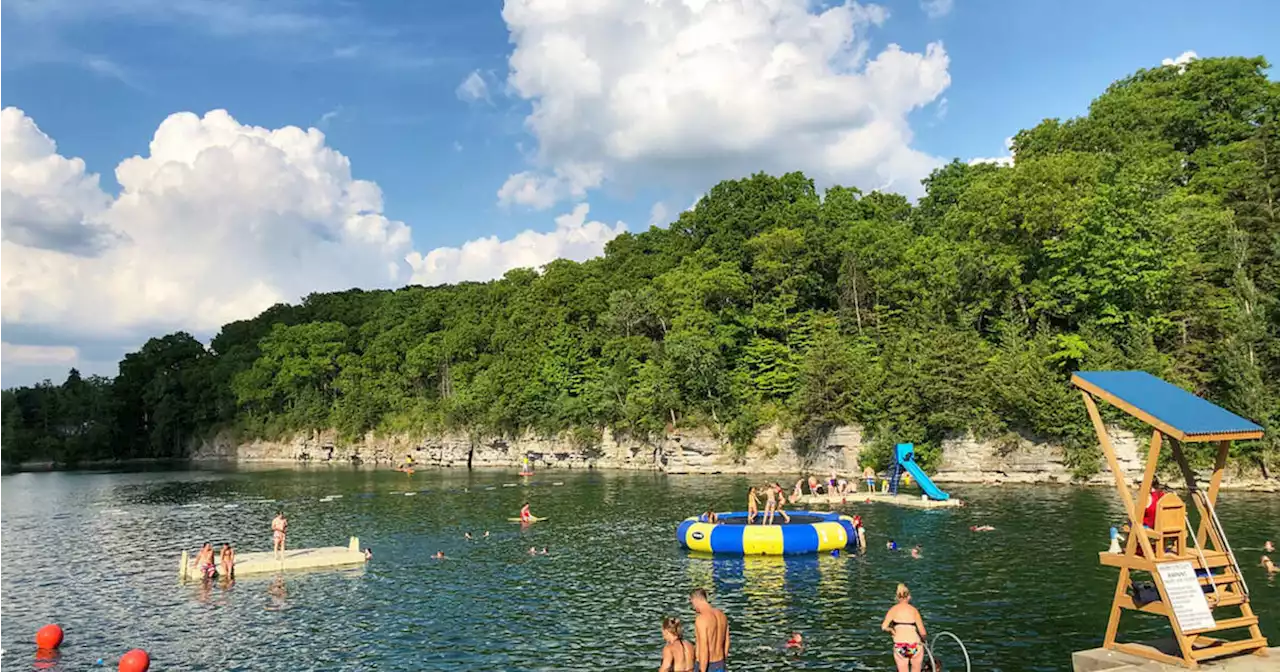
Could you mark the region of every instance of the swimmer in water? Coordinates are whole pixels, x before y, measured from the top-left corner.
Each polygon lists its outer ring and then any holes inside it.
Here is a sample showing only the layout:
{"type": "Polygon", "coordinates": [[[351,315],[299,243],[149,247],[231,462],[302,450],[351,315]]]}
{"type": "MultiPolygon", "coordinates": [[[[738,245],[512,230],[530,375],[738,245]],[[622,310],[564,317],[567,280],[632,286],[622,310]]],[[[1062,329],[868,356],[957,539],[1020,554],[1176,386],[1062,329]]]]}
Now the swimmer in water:
{"type": "Polygon", "coordinates": [[[469,541],[473,539],[472,535],[468,532],[464,532],[464,538],[469,541]]]}
{"type": "Polygon", "coordinates": [[[536,547],[531,546],[528,550],[528,554],[531,556],[535,556],[538,555],[538,551],[537,551],[536,547]]]}
{"type": "Polygon", "coordinates": [[[439,560],[446,559],[446,557],[443,551],[438,551],[437,553],[433,555],[433,559],[437,559],[439,560]]]}
{"type": "Polygon", "coordinates": [[[886,546],[888,550],[894,551],[898,550],[898,546],[895,540],[891,539],[887,542],[886,546]]]}
{"type": "Polygon", "coordinates": [[[483,538],[488,538],[490,535],[489,531],[486,530],[483,535],[483,538]]]}
{"type": "Polygon", "coordinates": [[[547,547],[543,547],[540,553],[540,555],[549,555],[549,552],[547,547]]]}
{"type": "Polygon", "coordinates": [[[1267,573],[1269,575],[1277,573],[1278,569],[1269,556],[1264,555],[1261,559],[1261,565],[1267,573]]]}
{"type": "Polygon", "coordinates": [[[371,549],[366,547],[364,550],[364,556],[366,560],[367,561],[372,559],[373,555],[371,551],[371,549]]]}
{"type": "Polygon", "coordinates": [[[914,559],[918,559],[922,558],[922,554],[919,546],[917,545],[911,549],[910,555],[914,559]]]}
{"type": "Polygon", "coordinates": [[[785,648],[794,649],[803,648],[804,645],[803,640],[803,636],[798,632],[793,632],[785,644],[785,648]]]}
{"type": "Polygon", "coordinates": [[[659,672],[693,672],[695,663],[695,650],[693,644],[683,640],[683,624],[679,618],[671,617],[665,617],[662,622],[662,635],[665,642],[663,649],[659,672]]]}
{"type": "Polygon", "coordinates": [[[982,525],[980,526],[971,526],[969,531],[978,532],[982,532],[993,531],[996,529],[992,526],[988,525],[982,525]]]}
{"type": "Polygon", "coordinates": [[[278,511],[276,516],[271,522],[271,527],[273,539],[273,555],[279,560],[283,560],[285,549],[287,529],[288,522],[282,511],[278,511]]]}
{"type": "Polygon", "coordinates": [[[1263,546],[1263,551],[1269,553],[1275,551],[1275,546],[1271,540],[1266,540],[1263,546]]]}
{"type": "Polygon", "coordinates": [[[757,490],[754,486],[749,488],[747,496],[748,500],[747,504],[748,512],[748,516],[747,523],[750,525],[758,514],[758,497],[757,490]]]}

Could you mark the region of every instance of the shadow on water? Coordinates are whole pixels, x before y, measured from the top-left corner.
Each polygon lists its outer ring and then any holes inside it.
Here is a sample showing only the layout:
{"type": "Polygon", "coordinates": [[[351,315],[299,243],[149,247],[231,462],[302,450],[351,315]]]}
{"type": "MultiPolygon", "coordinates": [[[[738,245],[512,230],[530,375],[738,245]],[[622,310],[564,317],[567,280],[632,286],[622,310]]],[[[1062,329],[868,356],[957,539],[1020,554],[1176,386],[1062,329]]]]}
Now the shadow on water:
{"type": "MultiPolygon", "coordinates": [[[[674,542],[678,521],[708,508],[743,509],[747,478],[559,471],[522,479],[504,471],[398,473],[340,467],[285,470],[18,474],[2,477],[0,529],[5,548],[2,587],[4,665],[19,667],[35,662],[31,635],[43,623],[59,622],[68,634],[61,655],[47,669],[82,669],[138,645],[150,651],[158,669],[224,670],[373,669],[561,670],[602,663],[631,670],[657,664],[663,615],[692,619],[688,590],[705,586],[732,620],[734,660],[758,670],[892,669],[888,638],[878,627],[898,582],[908,583],[931,631],[953,631],[967,643],[975,670],[1066,670],[1072,651],[1098,645],[1116,575],[1096,560],[1121,512],[1112,490],[1053,487],[955,488],[971,505],[961,509],[920,511],[876,504],[845,507],[864,517],[870,541],[866,555],[736,558],[689,555],[674,542]],[[177,583],[177,556],[204,541],[231,541],[241,552],[270,550],[269,520],[278,508],[290,516],[290,547],[344,545],[351,535],[373,550],[374,560],[363,569],[239,577],[235,582],[177,583]],[[507,522],[525,500],[550,521],[524,528],[507,522]],[[782,645],[793,630],[805,634],[804,651],[788,653],[782,645]],[[922,559],[884,548],[891,537],[905,549],[921,545],[922,559]],[[996,526],[992,533],[969,532],[978,523],[996,526]],[[529,556],[528,547],[548,548],[548,555],[529,556]]],[[[1258,549],[1266,538],[1280,539],[1280,497],[1226,492],[1220,513],[1237,549],[1258,549]]],[[[1256,550],[1239,553],[1268,637],[1280,636],[1280,588],[1260,572],[1256,550]]]]}

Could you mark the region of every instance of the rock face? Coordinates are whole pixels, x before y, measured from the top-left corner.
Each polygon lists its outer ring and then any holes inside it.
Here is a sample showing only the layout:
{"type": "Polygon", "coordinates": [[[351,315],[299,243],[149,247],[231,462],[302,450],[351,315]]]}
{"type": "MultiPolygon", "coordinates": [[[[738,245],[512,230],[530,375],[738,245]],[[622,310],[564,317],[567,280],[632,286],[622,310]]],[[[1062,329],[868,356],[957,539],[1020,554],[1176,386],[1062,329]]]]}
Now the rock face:
{"type": "MultiPolygon", "coordinates": [[[[615,435],[606,429],[598,439],[585,443],[567,434],[543,436],[530,433],[517,438],[481,437],[451,432],[418,440],[404,435],[368,435],[358,442],[341,442],[332,431],[300,434],[287,441],[263,441],[237,442],[228,435],[218,435],[193,447],[192,459],[246,462],[333,462],[385,466],[401,464],[409,454],[417,466],[449,468],[520,467],[527,456],[535,469],[611,469],[656,470],[676,474],[702,473],[773,474],[857,474],[860,452],[867,446],[860,426],[836,426],[803,456],[795,450],[791,433],[777,426],[765,427],[745,452],[737,451],[708,429],[678,430],[654,439],[615,435]]],[[[1060,446],[1021,438],[999,441],[984,441],[967,436],[944,441],[939,469],[932,477],[939,482],[998,483],[1076,483],[1060,446]]],[[[1112,430],[1112,437],[1122,469],[1130,480],[1140,478],[1145,464],[1139,438],[1124,430],[1112,430]]],[[[1229,473],[1223,485],[1269,490],[1280,489],[1277,479],[1263,480],[1256,474],[1229,473]]],[[[1091,484],[1108,485],[1115,481],[1104,464],[1101,469],[1086,481],[1091,484]]]]}

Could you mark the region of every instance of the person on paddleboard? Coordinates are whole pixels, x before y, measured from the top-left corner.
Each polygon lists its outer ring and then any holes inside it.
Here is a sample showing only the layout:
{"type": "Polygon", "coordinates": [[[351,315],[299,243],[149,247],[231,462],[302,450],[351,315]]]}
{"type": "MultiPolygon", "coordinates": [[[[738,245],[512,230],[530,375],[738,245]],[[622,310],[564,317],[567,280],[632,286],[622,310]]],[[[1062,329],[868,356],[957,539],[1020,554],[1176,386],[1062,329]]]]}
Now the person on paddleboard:
{"type": "Polygon", "coordinates": [[[522,524],[528,524],[533,522],[534,516],[531,514],[529,505],[526,501],[522,507],[519,514],[519,519],[522,524]]]}

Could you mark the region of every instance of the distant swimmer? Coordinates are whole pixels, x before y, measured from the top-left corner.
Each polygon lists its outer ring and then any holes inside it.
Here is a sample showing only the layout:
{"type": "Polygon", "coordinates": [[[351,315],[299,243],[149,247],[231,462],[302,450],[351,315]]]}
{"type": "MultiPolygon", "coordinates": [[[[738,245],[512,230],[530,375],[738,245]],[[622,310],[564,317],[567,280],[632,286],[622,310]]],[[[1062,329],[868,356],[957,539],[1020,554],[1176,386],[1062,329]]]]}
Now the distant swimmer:
{"type": "Polygon", "coordinates": [[[443,551],[438,551],[437,553],[432,556],[434,560],[435,559],[441,560],[446,559],[446,557],[443,551]]]}
{"type": "Polygon", "coordinates": [[[549,555],[549,552],[547,547],[543,547],[541,551],[540,550],[540,555],[549,555]]]}
{"type": "Polygon", "coordinates": [[[213,578],[217,573],[214,556],[214,550],[212,544],[206,541],[197,555],[196,560],[196,567],[202,577],[208,579],[213,578]]]}
{"type": "Polygon", "coordinates": [[[235,553],[230,544],[224,542],[219,557],[221,572],[223,576],[229,579],[234,578],[235,553]]]}
{"type": "Polygon", "coordinates": [[[364,556],[366,561],[372,560],[373,555],[371,549],[366,547],[364,550],[364,556]]]}
{"type": "Polygon", "coordinates": [[[730,642],[729,628],[726,615],[721,611],[710,604],[705,589],[697,588],[691,592],[690,599],[691,605],[697,614],[695,622],[696,646],[696,658],[701,672],[725,672],[730,642]]]}
{"type": "Polygon", "coordinates": [[[863,525],[862,519],[860,515],[854,515],[852,524],[857,538],[856,540],[858,544],[859,550],[865,551],[866,545],[866,532],[863,525]]]}
{"type": "Polygon", "coordinates": [[[749,488],[747,495],[747,502],[748,516],[747,523],[751,524],[759,513],[758,508],[759,507],[757,490],[754,486],[749,488]]]}
{"type": "Polygon", "coordinates": [[[277,559],[283,560],[285,550],[287,529],[288,521],[282,511],[278,511],[276,517],[271,521],[271,525],[273,540],[273,553],[277,559]]]}
{"type": "Polygon", "coordinates": [[[1275,551],[1275,547],[1272,541],[1266,540],[1263,546],[1263,551],[1269,553],[1275,551]]]}
{"type": "Polygon", "coordinates": [[[1269,556],[1262,556],[1261,561],[1261,565],[1269,575],[1277,573],[1278,569],[1269,556]]]}
{"type": "Polygon", "coordinates": [[[486,530],[483,535],[483,538],[487,538],[491,535],[490,534],[488,530],[486,530]]]}
{"type": "Polygon", "coordinates": [[[910,604],[911,594],[906,585],[899,583],[895,593],[897,603],[888,610],[880,628],[893,636],[893,655],[898,672],[921,672],[924,657],[921,652],[923,639],[927,634],[923,620],[918,610],[910,604]]]}
{"type": "Polygon", "coordinates": [[[982,532],[993,531],[996,529],[992,526],[988,525],[981,525],[979,526],[971,526],[969,531],[978,532],[982,532]]]}
{"type": "Polygon", "coordinates": [[[473,540],[473,539],[472,535],[468,532],[464,532],[464,538],[467,540],[473,540]]]}
{"type": "Polygon", "coordinates": [[[916,545],[911,549],[910,554],[913,559],[918,559],[922,558],[922,554],[920,546],[916,545]]]}
{"type": "Polygon", "coordinates": [[[662,622],[662,635],[665,642],[663,649],[659,672],[693,672],[695,664],[695,650],[693,644],[683,639],[683,625],[679,618],[671,617],[665,617],[662,622]]]}
{"type": "Polygon", "coordinates": [[[536,547],[531,546],[528,550],[528,555],[533,556],[539,555],[536,547]]]}
{"type": "Polygon", "coordinates": [[[792,649],[798,649],[804,647],[803,637],[801,633],[797,632],[793,632],[785,644],[785,648],[792,649]]]}
{"type": "Polygon", "coordinates": [[[893,551],[899,550],[895,540],[891,539],[886,543],[887,549],[893,551]]]}

